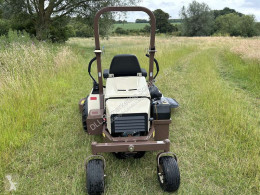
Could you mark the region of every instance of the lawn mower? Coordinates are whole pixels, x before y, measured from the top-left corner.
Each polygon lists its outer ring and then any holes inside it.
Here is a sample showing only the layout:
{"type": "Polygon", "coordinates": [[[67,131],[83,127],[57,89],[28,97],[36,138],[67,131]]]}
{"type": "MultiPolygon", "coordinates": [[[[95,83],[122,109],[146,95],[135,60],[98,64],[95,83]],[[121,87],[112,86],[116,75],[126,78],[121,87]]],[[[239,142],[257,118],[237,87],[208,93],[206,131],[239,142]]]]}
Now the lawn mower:
{"type": "Polygon", "coordinates": [[[88,96],[80,100],[79,104],[79,108],[82,113],[82,119],[83,129],[90,135],[101,135],[104,139],[104,143],[91,142],[92,155],[86,159],[86,187],[89,194],[103,194],[105,187],[104,177],[105,160],[101,153],[108,152],[113,153],[118,159],[124,159],[129,157],[138,158],[143,157],[146,151],[161,151],[157,156],[156,160],[157,164],[157,175],[160,185],[164,191],[172,192],[178,190],[180,183],[180,175],[176,155],[170,152],[169,125],[171,122],[171,108],[178,108],[178,102],[171,98],[164,97],[154,83],[159,71],[159,66],[158,61],[154,58],[156,50],[155,47],[155,40],[156,22],[154,14],[148,9],[143,7],[106,7],[97,12],[94,21],[95,49],[95,57],[90,61],[88,69],[89,74],[93,81],[93,88],[88,96]],[[151,26],[150,47],[146,55],[149,59],[149,74],[141,67],[136,56],[128,54],[122,54],[114,56],[109,69],[105,69],[102,73],[101,58],[102,51],[100,47],[99,34],[99,19],[102,14],[111,11],[141,11],[145,12],[150,16],[151,26]],[[97,64],[98,83],[91,74],[91,66],[95,60],[97,64]],[[157,73],[153,75],[154,63],[157,69],[157,73]],[[103,85],[103,78],[106,79],[106,86],[103,85]],[[148,80],[145,79],[148,75],[148,80]]]}

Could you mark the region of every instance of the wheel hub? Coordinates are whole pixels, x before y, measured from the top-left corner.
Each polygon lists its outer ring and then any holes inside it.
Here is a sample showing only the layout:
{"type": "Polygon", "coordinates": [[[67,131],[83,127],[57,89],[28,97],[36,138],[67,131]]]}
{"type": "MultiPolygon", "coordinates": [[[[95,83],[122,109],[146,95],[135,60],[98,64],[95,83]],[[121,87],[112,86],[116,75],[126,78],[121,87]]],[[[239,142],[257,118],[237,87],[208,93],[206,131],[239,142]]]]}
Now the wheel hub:
{"type": "Polygon", "coordinates": [[[163,173],[160,173],[159,171],[158,175],[161,183],[164,183],[164,178],[163,173]]]}

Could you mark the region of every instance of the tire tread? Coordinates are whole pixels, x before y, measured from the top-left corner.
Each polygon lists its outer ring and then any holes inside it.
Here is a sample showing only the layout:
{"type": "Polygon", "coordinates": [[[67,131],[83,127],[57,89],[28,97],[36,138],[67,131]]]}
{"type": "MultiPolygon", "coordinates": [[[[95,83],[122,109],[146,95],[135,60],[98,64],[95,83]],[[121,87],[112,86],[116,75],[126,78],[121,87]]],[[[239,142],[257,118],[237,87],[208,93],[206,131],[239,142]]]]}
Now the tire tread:
{"type": "Polygon", "coordinates": [[[173,157],[169,156],[164,156],[160,158],[159,162],[162,168],[162,170],[164,174],[164,181],[162,184],[158,175],[158,179],[163,190],[169,192],[173,192],[178,190],[180,183],[180,174],[177,162],[173,157]]]}
{"type": "Polygon", "coordinates": [[[98,159],[93,159],[95,160],[90,160],[87,165],[87,188],[88,194],[92,195],[96,195],[101,194],[104,192],[104,165],[102,160],[98,159]]]}

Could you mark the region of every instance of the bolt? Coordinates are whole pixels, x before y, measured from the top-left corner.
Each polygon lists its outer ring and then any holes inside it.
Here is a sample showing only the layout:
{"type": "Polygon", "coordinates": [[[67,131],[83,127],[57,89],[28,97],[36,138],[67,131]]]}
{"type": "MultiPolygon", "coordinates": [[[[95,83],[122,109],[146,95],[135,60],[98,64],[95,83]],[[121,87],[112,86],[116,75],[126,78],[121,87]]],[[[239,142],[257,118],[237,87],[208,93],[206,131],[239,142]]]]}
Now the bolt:
{"type": "Polygon", "coordinates": [[[134,146],[133,145],[129,145],[128,150],[129,152],[133,152],[134,150],[134,146]]]}

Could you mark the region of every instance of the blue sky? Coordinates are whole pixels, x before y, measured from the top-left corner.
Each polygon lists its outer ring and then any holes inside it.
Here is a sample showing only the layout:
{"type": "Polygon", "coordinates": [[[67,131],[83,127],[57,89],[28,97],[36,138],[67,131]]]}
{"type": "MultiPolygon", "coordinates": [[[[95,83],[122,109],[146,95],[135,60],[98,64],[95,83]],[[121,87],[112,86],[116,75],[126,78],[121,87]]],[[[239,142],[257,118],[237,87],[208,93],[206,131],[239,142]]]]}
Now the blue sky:
{"type": "MultiPolygon", "coordinates": [[[[260,22],[260,0],[206,0],[196,0],[199,2],[204,2],[209,5],[210,9],[223,9],[224,7],[228,7],[236,10],[242,13],[247,14],[251,14],[255,15],[256,19],[260,22]]],[[[168,13],[169,13],[172,18],[179,18],[179,13],[182,6],[189,6],[187,5],[193,1],[191,0],[143,0],[138,4],[140,5],[148,8],[152,10],[159,9],[161,9],[168,13]]],[[[129,21],[135,21],[135,19],[140,18],[148,18],[146,14],[140,12],[136,12],[132,13],[128,13],[126,18],[123,16],[120,17],[120,19],[126,19],[129,21]]]]}

